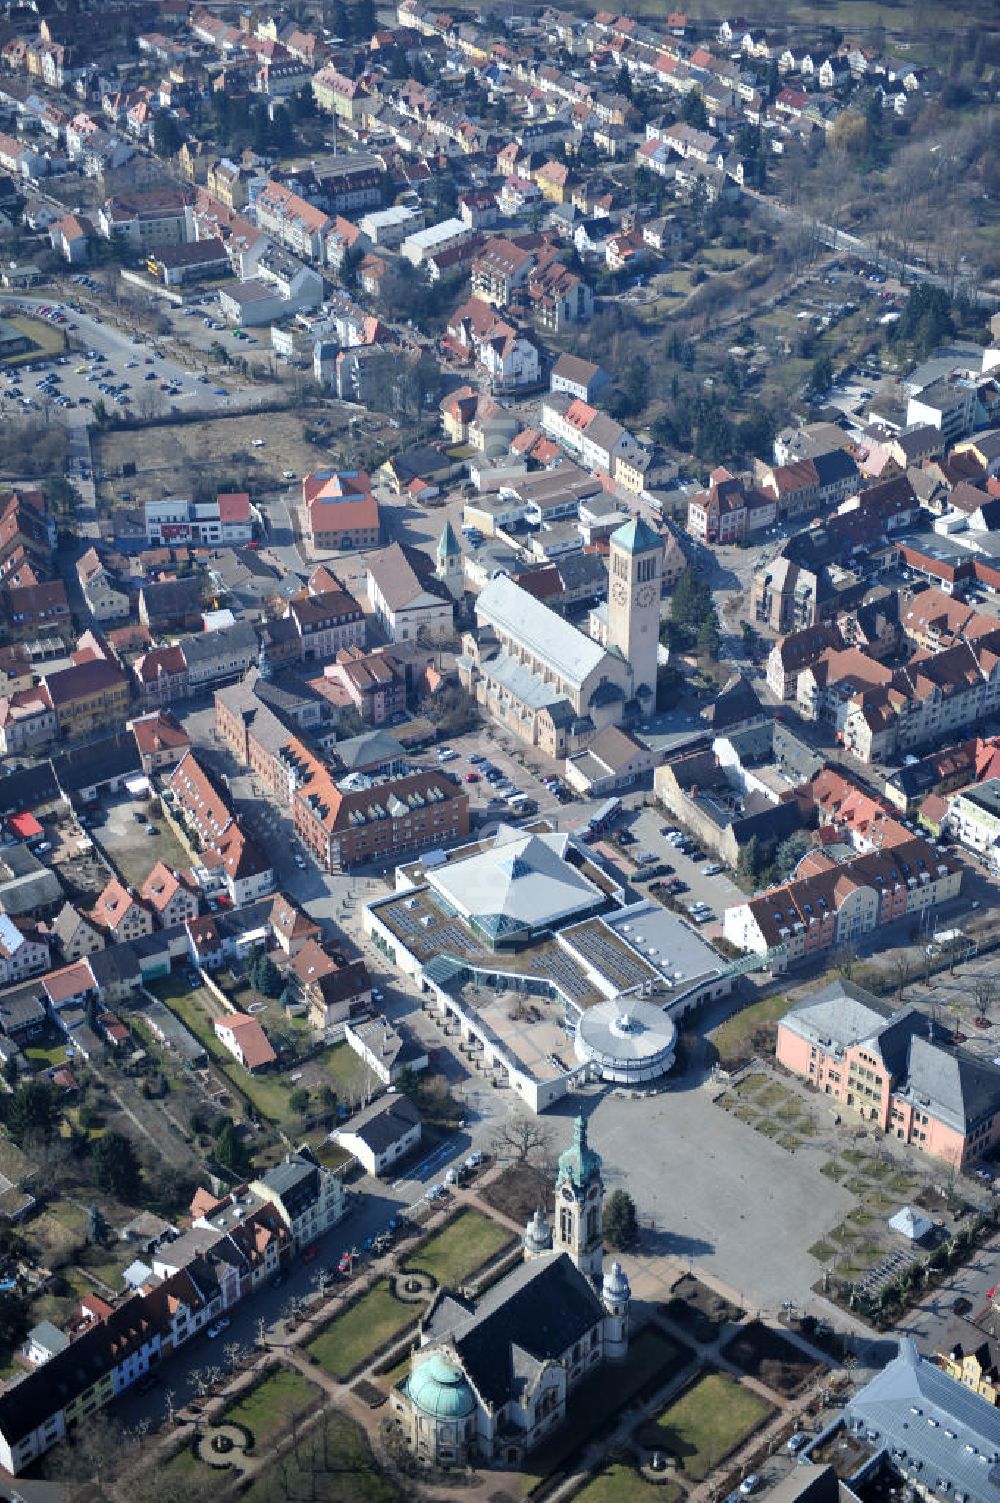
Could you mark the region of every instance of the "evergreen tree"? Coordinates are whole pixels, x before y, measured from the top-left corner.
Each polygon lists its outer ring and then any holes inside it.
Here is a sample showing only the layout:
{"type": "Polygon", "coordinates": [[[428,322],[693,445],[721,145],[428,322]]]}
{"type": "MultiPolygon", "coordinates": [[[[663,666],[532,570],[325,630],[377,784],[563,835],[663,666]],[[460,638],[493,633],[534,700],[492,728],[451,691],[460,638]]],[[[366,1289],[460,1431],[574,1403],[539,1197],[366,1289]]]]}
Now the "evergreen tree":
{"type": "Polygon", "coordinates": [[[56,1090],[44,1080],[30,1079],[18,1086],[0,1105],[11,1138],[22,1148],[29,1144],[49,1141],[57,1128],[62,1114],[56,1090]]]}
{"type": "Polygon", "coordinates": [[[246,1175],[252,1167],[251,1158],[244,1143],[233,1122],[227,1121],[216,1138],[213,1149],[213,1157],[221,1167],[227,1168],[237,1175],[246,1175]]]}
{"type": "Polygon", "coordinates": [[[605,1204],[603,1216],[603,1233],[605,1243],[615,1250],[626,1250],[634,1246],[638,1238],[639,1228],[636,1206],[632,1197],[624,1190],[619,1188],[612,1191],[605,1204]]]}
{"type": "Polygon", "coordinates": [[[699,130],[706,130],[708,126],[708,117],[702,93],[699,89],[694,88],[685,95],[681,108],[681,118],[683,122],[699,130]]]}
{"type": "Polygon", "coordinates": [[[160,157],[171,157],[179,151],[182,144],[183,138],[176,119],[166,111],[161,111],[154,117],[152,136],[153,151],[160,157]]]}
{"type": "Polygon", "coordinates": [[[94,1141],[91,1150],[91,1156],[98,1188],[126,1203],[136,1200],[141,1184],[141,1168],[136,1150],[130,1139],[112,1130],[94,1141]]]}
{"type": "Polygon", "coordinates": [[[720,637],[717,619],[714,612],[710,615],[706,616],[699,627],[697,645],[699,654],[714,662],[718,660],[720,649],[720,637]]]}
{"type": "Polygon", "coordinates": [[[761,863],[761,853],[759,837],[752,835],[739,849],[736,866],[736,878],[745,887],[755,887],[761,863]]]}

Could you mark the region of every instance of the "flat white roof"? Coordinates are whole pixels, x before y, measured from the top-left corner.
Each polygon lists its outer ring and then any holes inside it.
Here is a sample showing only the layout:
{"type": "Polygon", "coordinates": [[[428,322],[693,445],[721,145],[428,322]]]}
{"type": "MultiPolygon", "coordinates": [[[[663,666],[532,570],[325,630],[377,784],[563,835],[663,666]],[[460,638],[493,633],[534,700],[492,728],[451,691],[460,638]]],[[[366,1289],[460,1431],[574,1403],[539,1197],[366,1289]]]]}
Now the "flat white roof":
{"type": "Polygon", "coordinates": [[[469,236],[471,232],[460,219],[451,218],[417,231],[407,237],[405,244],[408,246],[426,249],[446,240],[452,239],[457,235],[469,236]]]}

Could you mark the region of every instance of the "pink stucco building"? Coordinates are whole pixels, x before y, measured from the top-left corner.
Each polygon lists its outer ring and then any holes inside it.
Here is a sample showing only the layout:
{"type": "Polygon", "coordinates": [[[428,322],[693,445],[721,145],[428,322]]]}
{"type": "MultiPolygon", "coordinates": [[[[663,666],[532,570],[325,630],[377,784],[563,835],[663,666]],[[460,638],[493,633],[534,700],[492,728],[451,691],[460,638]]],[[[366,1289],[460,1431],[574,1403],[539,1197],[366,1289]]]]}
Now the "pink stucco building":
{"type": "Polygon", "coordinates": [[[776,1053],[778,1061],[865,1121],[874,1122],[893,1137],[958,1168],[966,1168],[992,1151],[1000,1141],[1000,1067],[948,1043],[926,1014],[910,1006],[897,1009],[850,982],[838,981],[793,1007],[779,1023],[776,1053]]]}

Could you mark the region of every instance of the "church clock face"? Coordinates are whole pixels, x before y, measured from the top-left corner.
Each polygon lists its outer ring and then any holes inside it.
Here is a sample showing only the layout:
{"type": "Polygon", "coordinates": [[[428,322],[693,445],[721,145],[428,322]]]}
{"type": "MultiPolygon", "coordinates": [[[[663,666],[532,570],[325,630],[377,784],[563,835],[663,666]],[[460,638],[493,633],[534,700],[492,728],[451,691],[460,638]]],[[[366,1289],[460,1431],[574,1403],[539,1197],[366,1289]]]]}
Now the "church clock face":
{"type": "Polygon", "coordinates": [[[626,602],[628,595],[627,587],[622,581],[618,580],[612,586],[611,593],[611,597],[615,604],[622,605],[626,602]]]}
{"type": "Polygon", "coordinates": [[[636,598],[636,605],[641,608],[646,608],[651,605],[654,599],[654,591],[651,586],[647,585],[642,587],[637,591],[636,598]]]}
{"type": "Polygon", "coordinates": [[[563,1199],[570,1202],[574,1200],[574,1196],[572,1191],[569,1186],[564,1186],[561,1193],[563,1199]]]}

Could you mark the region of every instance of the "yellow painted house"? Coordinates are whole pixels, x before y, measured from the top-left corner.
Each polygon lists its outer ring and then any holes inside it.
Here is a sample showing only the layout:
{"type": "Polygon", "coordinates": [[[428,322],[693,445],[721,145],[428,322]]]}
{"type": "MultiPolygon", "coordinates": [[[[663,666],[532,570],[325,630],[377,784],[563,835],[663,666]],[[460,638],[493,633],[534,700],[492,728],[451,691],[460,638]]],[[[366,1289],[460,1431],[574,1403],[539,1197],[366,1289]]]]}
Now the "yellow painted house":
{"type": "Polygon", "coordinates": [[[534,181],[547,201],[559,204],[567,202],[571,193],[570,170],[566,164],[550,159],[534,172],[534,181]]]}
{"type": "Polygon", "coordinates": [[[1000,1404],[1000,1371],[992,1344],[985,1339],[975,1350],[966,1351],[961,1345],[957,1345],[947,1354],[937,1353],[938,1363],[950,1377],[968,1387],[994,1406],[1000,1404]]]}

